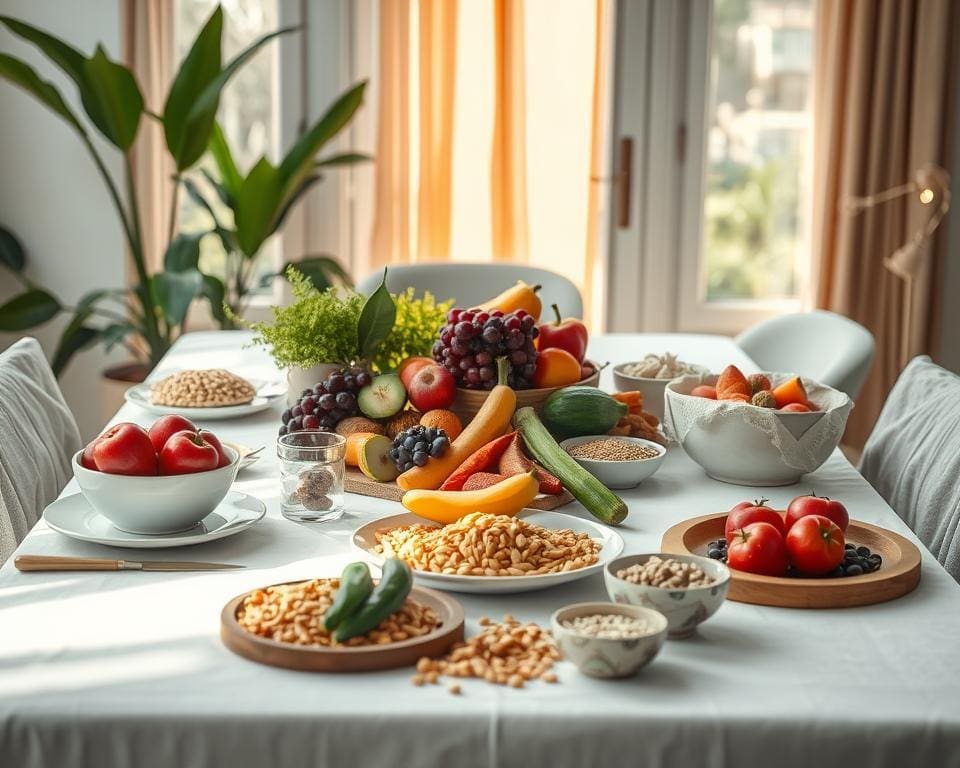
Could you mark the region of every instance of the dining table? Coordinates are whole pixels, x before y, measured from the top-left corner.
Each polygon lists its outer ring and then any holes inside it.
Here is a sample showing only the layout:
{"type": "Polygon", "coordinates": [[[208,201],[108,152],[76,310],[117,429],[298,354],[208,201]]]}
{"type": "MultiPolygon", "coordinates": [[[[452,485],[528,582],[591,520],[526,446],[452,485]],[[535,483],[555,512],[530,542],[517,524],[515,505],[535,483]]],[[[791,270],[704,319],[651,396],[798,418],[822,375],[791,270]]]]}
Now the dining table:
{"type": "MultiPolygon", "coordinates": [[[[658,552],[664,531],[687,518],[726,510],[739,501],[765,496],[776,509],[811,491],[843,501],[852,518],[886,527],[914,541],[922,550],[921,580],[913,592],[890,602],[843,609],[790,609],[728,601],[688,639],[668,640],[656,659],[633,678],[606,680],[583,676],[570,661],[557,662],[558,684],[535,681],[519,689],[467,678],[456,696],[444,685],[412,685],[413,668],[346,674],[296,671],[259,664],[231,653],[220,640],[220,611],[231,598],[263,585],[332,576],[363,555],[351,547],[351,534],[357,527],[402,510],[396,502],[347,493],[345,515],[331,522],[296,523],[282,517],[276,441],[282,403],[254,415],[204,424],[226,440],[263,450],[260,459],[239,473],[234,488],[265,501],[268,513],[260,523],[237,535],[185,549],[148,552],[76,541],[38,522],[16,554],[199,560],[241,564],[244,569],[196,573],[96,572],[20,573],[10,558],[0,569],[0,765],[4,768],[145,768],[361,766],[454,766],[458,768],[614,766],[859,767],[960,766],[960,587],[838,449],[821,467],[791,487],[747,488],[713,480],[674,443],[656,475],[621,493],[630,510],[619,531],[627,554],[658,552]]],[[[759,368],[730,338],[717,335],[661,334],[598,334],[589,341],[589,359],[613,364],[667,351],[715,371],[733,363],[749,374],[759,368]]],[[[182,369],[218,367],[259,380],[283,380],[270,355],[244,331],[183,334],[151,375],[153,381],[182,369]]],[[[454,594],[465,610],[467,636],[478,633],[480,617],[512,616],[548,627],[552,612],[571,603],[608,600],[601,574],[547,589],[515,594],[454,594]]],[[[114,419],[148,425],[155,416],[128,402],[114,419]]],[[[559,511],[587,519],[586,510],[574,501],[559,511]]],[[[613,391],[610,365],[602,372],[601,387],[613,391]]],[[[62,494],[79,492],[73,480],[62,494]]]]}

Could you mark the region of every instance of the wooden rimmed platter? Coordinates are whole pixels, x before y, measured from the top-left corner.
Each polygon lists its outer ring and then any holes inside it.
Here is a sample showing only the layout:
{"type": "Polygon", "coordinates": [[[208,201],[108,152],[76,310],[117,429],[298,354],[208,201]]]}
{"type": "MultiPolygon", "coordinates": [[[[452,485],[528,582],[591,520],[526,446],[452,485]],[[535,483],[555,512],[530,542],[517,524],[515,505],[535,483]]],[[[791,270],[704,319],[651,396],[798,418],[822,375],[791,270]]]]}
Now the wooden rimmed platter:
{"type": "MultiPolygon", "coordinates": [[[[865,546],[883,558],[880,570],[854,577],[830,578],[795,578],[763,576],[730,569],[732,575],[728,598],[735,601],[770,606],[798,608],[842,608],[880,603],[898,598],[911,592],[920,581],[921,555],[917,547],[905,537],[886,529],[864,522],[851,520],[845,535],[847,543],[865,546]]],[[[705,555],[708,543],[723,538],[726,512],[689,519],[668,529],[663,537],[661,547],[665,553],[705,555]]]]}
{"type": "Polygon", "coordinates": [[[435,657],[446,653],[454,643],[462,641],[464,637],[464,614],[462,606],[451,596],[431,589],[414,586],[408,598],[433,609],[439,620],[438,626],[427,635],[384,645],[346,647],[303,646],[276,641],[252,634],[243,629],[237,621],[237,613],[249,592],[236,596],[225,605],[221,613],[221,640],[228,649],[241,656],[259,663],[296,670],[332,673],[346,673],[389,669],[414,665],[421,656],[435,657]]]}

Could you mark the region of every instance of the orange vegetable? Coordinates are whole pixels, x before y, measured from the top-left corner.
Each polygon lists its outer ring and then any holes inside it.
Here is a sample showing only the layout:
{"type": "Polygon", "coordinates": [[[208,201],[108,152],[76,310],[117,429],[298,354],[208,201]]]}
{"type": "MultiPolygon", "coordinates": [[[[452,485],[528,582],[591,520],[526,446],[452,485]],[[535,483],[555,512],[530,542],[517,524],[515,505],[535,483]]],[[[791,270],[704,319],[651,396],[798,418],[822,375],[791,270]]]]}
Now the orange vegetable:
{"type": "Polygon", "coordinates": [[[810,412],[811,410],[806,404],[800,403],[789,403],[785,405],[779,409],[784,412],[810,412]]]}
{"type": "Polygon", "coordinates": [[[345,447],[345,465],[355,467],[359,466],[359,455],[365,441],[369,438],[375,436],[375,433],[365,432],[357,432],[347,436],[345,447]]]}
{"type": "Polygon", "coordinates": [[[481,304],[478,308],[486,311],[499,310],[506,314],[522,309],[539,321],[542,308],[542,303],[537,294],[541,287],[540,285],[531,286],[519,280],[516,285],[509,288],[497,296],[481,304]]]}
{"type": "Polygon", "coordinates": [[[693,396],[717,400],[718,399],[716,387],[707,385],[700,385],[691,390],[690,394],[693,396]]]}
{"type": "Polygon", "coordinates": [[[476,473],[495,470],[500,458],[510,444],[513,437],[518,432],[509,432],[480,447],[464,460],[447,478],[440,487],[441,490],[461,491],[466,481],[476,473]]]}
{"type": "Polygon", "coordinates": [[[750,383],[741,371],[735,365],[728,365],[719,376],[715,386],[718,400],[724,400],[733,399],[727,396],[734,394],[744,395],[749,399],[752,395],[752,391],[750,383]]]}
{"type": "Polygon", "coordinates": [[[639,414],[643,412],[643,393],[638,390],[622,392],[612,394],[612,397],[619,402],[626,404],[628,407],[628,413],[635,414],[639,414]]]}
{"type": "Polygon", "coordinates": [[[725,393],[723,396],[718,396],[718,400],[727,402],[731,401],[751,403],[752,399],[750,396],[737,392],[725,393]]]}
{"type": "Polygon", "coordinates": [[[540,388],[564,386],[577,383],[581,377],[581,364],[575,357],[565,350],[557,348],[551,348],[539,351],[533,382],[535,388],[540,388]]]}
{"type": "Polygon", "coordinates": [[[799,376],[796,376],[774,388],[773,392],[778,408],[782,408],[785,406],[793,403],[806,404],[808,399],[807,394],[799,376]]]}
{"type": "Polygon", "coordinates": [[[507,479],[508,475],[486,472],[477,472],[469,477],[461,490],[466,491],[480,490],[489,487],[507,479]]]}

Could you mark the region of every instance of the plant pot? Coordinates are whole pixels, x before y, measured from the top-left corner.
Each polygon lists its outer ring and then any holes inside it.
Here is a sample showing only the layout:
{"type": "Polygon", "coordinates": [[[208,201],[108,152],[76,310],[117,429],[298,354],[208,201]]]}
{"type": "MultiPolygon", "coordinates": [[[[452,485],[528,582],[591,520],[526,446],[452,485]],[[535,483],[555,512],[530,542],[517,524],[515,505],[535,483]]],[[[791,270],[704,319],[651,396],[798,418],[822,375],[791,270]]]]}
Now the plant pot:
{"type": "Polygon", "coordinates": [[[131,385],[141,383],[145,380],[151,369],[148,364],[132,361],[104,369],[101,375],[100,398],[100,422],[105,424],[114,417],[119,409],[124,403],[124,394],[131,385]]]}
{"type": "Polygon", "coordinates": [[[345,367],[339,364],[324,363],[309,368],[293,367],[288,368],[287,373],[288,388],[287,399],[288,406],[292,406],[299,398],[300,394],[304,389],[311,388],[332,373],[345,367]]]}

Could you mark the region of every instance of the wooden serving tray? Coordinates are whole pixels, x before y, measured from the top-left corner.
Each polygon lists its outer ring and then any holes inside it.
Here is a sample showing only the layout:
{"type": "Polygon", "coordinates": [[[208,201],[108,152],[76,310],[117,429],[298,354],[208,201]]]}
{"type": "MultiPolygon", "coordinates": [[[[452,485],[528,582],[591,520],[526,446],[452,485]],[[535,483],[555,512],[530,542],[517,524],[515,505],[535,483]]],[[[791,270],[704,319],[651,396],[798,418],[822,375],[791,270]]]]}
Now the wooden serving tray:
{"type": "Polygon", "coordinates": [[[354,672],[378,670],[414,665],[421,656],[435,657],[446,653],[452,645],[464,639],[464,614],[462,606],[453,598],[443,593],[427,588],[414,586],[408,597],[434,610],[440,622],[437,628],[427,635],[385,645],[344,647],[303,646],[276,641],[251,634],[242,628],[235,617],[248,592],[229,600],[221,612],[221,640],[228,649],[241,656],[258,663],[298,670],[320,672],[354,672]]]}
{"type": "MultiPolygon", "coordinates": [[[[349,492],[397,502],[401,501],[404,491],[394,482],[379,482],[369,478],[356,468],[347,467],[345,471],[344,486],[345,490],[349,492]]],[[[572,501],[574,497],[565,489],[561,495],[553,495],[539,494],[526,507],[542,510],[551,510],[564,505],[572,501]]]]}
{"type": "MultiPolygon", "coordinates": [[[[912,591],[920,581],[921,556],[917,547],[906,538],[889,530],[868,523],[851,520],[845,535],[847,543],[865,546],[882,556],[883,562],[879,570],[856,577],[826,578],[803,578],[769,577],[731,569],[732,574],[728,598],[737,602],[792,608],[841,608],[874,604],[896,599],[912,591]]],[[[705,555],[708,543],[723,537],[726,512],[689,519],[668,529],[663,537],[661,547],[665,553],[705,555]]]]}

